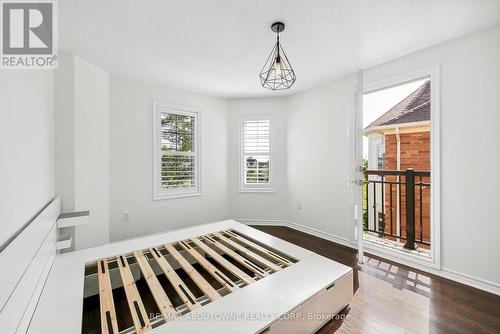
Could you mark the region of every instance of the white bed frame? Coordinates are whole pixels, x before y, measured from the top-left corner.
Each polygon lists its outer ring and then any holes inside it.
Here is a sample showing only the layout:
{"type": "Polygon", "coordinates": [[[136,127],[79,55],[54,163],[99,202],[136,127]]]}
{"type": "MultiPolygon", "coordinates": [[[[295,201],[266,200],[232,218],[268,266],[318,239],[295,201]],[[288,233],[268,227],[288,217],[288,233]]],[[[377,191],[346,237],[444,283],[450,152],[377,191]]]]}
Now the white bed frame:
{"type": "Polygon", "coordinates": [[[0,266],[1,270],[0,279],[0,328],[2,333],[26,333],[29,326],[38,301],[56,256],[56,243],[58,234],[56,221],[60,213],[60,199],[56,198],[14,239],[7,246],[0,254],[0,266]]]}
{"type": "Polygon", "coordinates": [[[57,198],[18,236],[0,254],[0,263],[2,267],[0,298],[1,305],[0,324],[3,333],[81,333],[85,274],[85,265],[98,260],[170,243],[227,230],[231,230],[289,256],[299,261],[248,285],[148,331],[150,333],[313,333],[330,319],[321,315],[332,316],[348,305],[353,293],[352,269],[302,248],[232,220],[198,226],[115,243],[65,254],[56,254],[57,227],[56,222],[60,212],[60,202],[57,198]]]}

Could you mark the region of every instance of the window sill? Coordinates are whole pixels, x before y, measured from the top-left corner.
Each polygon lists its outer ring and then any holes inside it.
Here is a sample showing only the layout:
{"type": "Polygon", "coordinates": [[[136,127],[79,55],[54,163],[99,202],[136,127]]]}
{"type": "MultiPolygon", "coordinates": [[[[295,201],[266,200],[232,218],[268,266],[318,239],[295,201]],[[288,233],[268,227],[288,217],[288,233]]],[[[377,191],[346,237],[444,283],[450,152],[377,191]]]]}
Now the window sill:
{"type": "Polygon", "coordinates": [[[240,188],[239,193],[260,193],[275,194],[276,192],[275,190],[271,189],[268,190],[264,189],[241,189],[240,188]]]}
{"type": "Polygon", "coordinates": [[[164,200],[180,198],[193,197],[201,196],[203,194],[200,192],[192,192],[194,193],[175,194],[167,195],[169,194],[155,194],[153,199],[156,201],[159,200],[164,200]]]}

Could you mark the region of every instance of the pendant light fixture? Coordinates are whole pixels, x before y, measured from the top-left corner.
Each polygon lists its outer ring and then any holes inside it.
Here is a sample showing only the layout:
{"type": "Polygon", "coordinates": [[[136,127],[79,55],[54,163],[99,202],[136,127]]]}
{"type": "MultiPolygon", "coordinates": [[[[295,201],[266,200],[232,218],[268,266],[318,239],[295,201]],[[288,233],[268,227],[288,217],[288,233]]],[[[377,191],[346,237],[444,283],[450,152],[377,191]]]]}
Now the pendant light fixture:
{"type": "Polygon", "coordinates": [[[284,23],[280,22],[276,22],[271,25],[271,30],[277,34],[277,40],[260,73],[260,79],[263,87],[273,90],[281,90],[288,89],[296,82],[296,76],[290,63],[280,43],[280,33],[284,31],[285,27],[284,23]]]}

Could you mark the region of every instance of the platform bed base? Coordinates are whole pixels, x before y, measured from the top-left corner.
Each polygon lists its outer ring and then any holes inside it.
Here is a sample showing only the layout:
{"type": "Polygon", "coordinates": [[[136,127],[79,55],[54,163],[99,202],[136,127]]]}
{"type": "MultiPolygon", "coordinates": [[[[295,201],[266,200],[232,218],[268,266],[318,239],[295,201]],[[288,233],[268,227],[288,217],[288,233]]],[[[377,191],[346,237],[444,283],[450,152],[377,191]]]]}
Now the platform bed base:
{"type": "Polygon", "coordinates": [[[102,259],[87,264],[85,272],[84,303],[82,333],[97,331],[99,326],[101,333],[143,333],[242,288],[293,264],[299,261],[290,256],[246,236],[234,230],[229,229],[192,238],[102,259]]]}
{"type": "Polygon", "coordinates": [[[338,316],[337,314],[346,307],[349,303],[353,293],[353,276],[352,271],[349,274],[341,278],[285,315],[274,323],[257,333],[260,334],[309,334],[314,333],[331,320],[338,316]]]}

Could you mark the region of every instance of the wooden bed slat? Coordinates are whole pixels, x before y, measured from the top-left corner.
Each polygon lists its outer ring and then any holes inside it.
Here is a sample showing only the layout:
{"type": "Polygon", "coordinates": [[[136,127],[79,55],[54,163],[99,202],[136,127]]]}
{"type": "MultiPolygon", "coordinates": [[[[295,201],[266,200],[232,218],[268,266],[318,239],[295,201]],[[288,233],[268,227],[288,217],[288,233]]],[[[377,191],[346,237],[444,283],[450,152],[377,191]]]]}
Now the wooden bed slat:
{"type": "Polygon", "coordinates": [[[112,289],[109,274],[108,265],[106,259],[102,259],[97,261],[98,273],[99,295],[100,304],[101,326],[101,333],[106,334],[118,334],[119,332],[117,322],[115,309],[113,300],[112,289]]]}
{"type": "Polygon", "coordinates": [[[201,266],[211,274],[213,278],[214,278],[225,287],[232,292],[238,290],[239,288],[232,280],[219,270],[206,259],[201,254],[187,244],[187,243],[180,241],[179,245],[192,256],[196,259],[201,266]]]}
{"type": "Polygon", "coordinates": [[[211,301],[216,300],[221,297],[219,293],[213,288],[193,266],[178,252],[172,244],[166,244],[164,245],[167,250],[174,258],[195,283],[206,295],[211,301]]]}
{"type": "Polygon", "coordinates": [[[205,235],[206,236],[202,236],[203,240],[207,240],[208,242],[228,255],[245,267],[253,272],[260,277],[265,277],[269,274],[256,265],[249,261],[226,246],[218,241],[205,235]]]}
{"type": "Polygon", "coordinates": [[[269,255],[278,261],[282,262],[288,266],[293,264],[294,263],[290,261],[284,257],[279,255],[272,251],[263,247],[244,237],[231,231],[232,230],[230,230],[225,231],[225,232],[248,246],[249,246],[258,250],[261,252],[269,255]]]}
{"type": "Polygon", "coordinates": [[[260,255],[253,252],[249,249],[239,244],[222,234],[222,233],[217,232],[213,234],[218,237],[222,240],[228,244],[241,252],[251,258],[257,262],[262,264],[270,268],[275,272],[281,270],[282,268],[261,256],[260,255]]]}
{"type": "Polygon", "coordinates": [[[234,265],[219,254],[216,251],[209,247],[198,238],[194,238],[190,240],[194,243],[222,266],[228,270],[233,274],[238,277],[246,283],[249,284],[255,281],[254,279],[234,265]]]}
{"type": "MultiPolygon", "coordinates": [[[[139,268],[132,268],[140,270],[147,284],[153,298],[164,319],[157,320],[167,322],[196,309],[229,293],[239,290],[243,287],[295,263],[294,259],[286,258],[273,249],[269,249],[236,232],[228,229],[192,238],[145,249],[133,251],[133,258],[139,268]],[[156,269],[156,262],[176,292],[183,304],[176,308],[167,294],[164,287],[156,275],[156,269]],[[180,277],[172,266],[177,268],[177,264],[182,268],[185,281],[180,277]],[[219,292],[209,282],[219,286],[219,282],[226,290],[219,292]],[[198,293],[199,289],[204,295],[198,299],[192,291],[198,293]]],[[[134,326],[124,331],[141,334],[153,329],[151,324],[157,325],[157,321],[151,322],[132,273],[126,254],[112,257],[113,272],[115,270],[114,261],[116,261],[133,324],[134,326]]],[[[101,334],[120,334],[119,330],[109,270],[108,257],[94,261],[97,266],[100,307],[101,334]]]]}
{"type": "Polygon", "coordinates": [[[139,334],[143,333],[151,329],[149,318],[143,304],[136,286],[132,273],[128,264],[127,260],[124,255],[122,255],[117,257],[117,262],[126,296],[130,311],[136,331],[139,334]]]}
{"type": "Polygon", "coordinates": [[[168,262],[159,251],[155,248],[150,248],[151,253],[157,262],[175,290],[183,302],[189,310],[193,310],[201,306],[196,300],[196,298],[180,278],[175,271],[168,262]]]}
{"type": "Polygon", "coordinates": [[[134,255],[143,275],[154,298],[157,305],[166,322],[170,320],[175,319],[177,314],[174,307],[165,292],[148,262],[142,251],[135,251],[134,255]]]}

